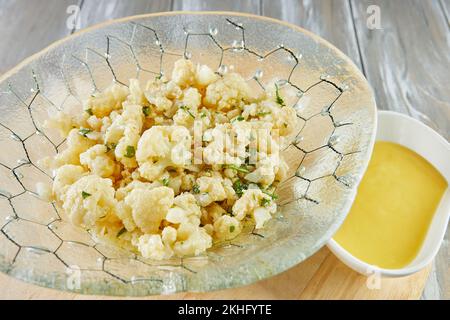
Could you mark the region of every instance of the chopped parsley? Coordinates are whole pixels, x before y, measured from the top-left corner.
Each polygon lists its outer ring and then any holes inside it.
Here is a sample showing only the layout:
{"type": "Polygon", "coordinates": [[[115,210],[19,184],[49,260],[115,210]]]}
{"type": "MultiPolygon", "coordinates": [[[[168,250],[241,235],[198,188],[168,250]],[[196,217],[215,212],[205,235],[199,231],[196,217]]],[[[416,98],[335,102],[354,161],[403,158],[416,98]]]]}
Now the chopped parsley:
{"type": "Polygon", "coordinates": [[[243,121],[244,119],[244,117],[243,116],[239,116],[235,119],[237,119],[237,121],[243,121]]]}
{"type": "Polygon", "coordinates": [[[235,229],[235,226],[233,225],[232,224],[229,228],[230,233],[233,233],[235,229]]]}
{"type": "Polygon", "coordinates": [[[82,191],[82,198],[85,199],[91,196],[92,195],[84,191],[82,191]]]}
{"type": "Polygon", "coordinates": [[[278,85],[276,84],[275,83],[276,93],[276,103],[280,105],[281,106],[285,106],[284,100],[283,99],[280,94],[278,85]]]}
{"type": "Polygon", "coordinates": [[[180,109],[184,110],[186,113],[194,119],[195,119],[195,117],[190,110],[190,108],[186,106],[181,106],[180,109]]]}
{"type": "Polygon", "coordinates": [[[162,184],[167,187],[169,184],[169,178],[163,178],[162,180],[162,184]]]}
{"type": "Polygon", "coordinates": [[[203,118],[207,117],[207,116],[206,112],[202,112],[201,114],[201,118],[203,118]]]}
{"type": "Polygon", "coordinates": [[[267,198],[262,198],[260,202],[260,204],[262,207],[266,207],[270,204],[271,200],[267,198]]]}
{"type": "Polygon", "coordinates": [[[84,128],[80,128],[79,130],[79,134],[85,137],[87,137],[87,133],[88,135],[91,131],[90,129],[84,128]]]}
{"type": "Polygon", "coordinates": [[[231,164],[227,165],[223,165],[224,168],[236,170],[236,171],[244,173],[250,173],[250,171],[244,166],[239,166],[241,167],[231,164]]]}
{"type": "Polygon", "coordinates": [[[118,238],[123,234],[128,231],[126,229],[124,226],[117,234],[116,237],[118,238]]]}
{"type": "Polygon", "coordinates": [[[143,113],[145,116],[149,116],[150,115],[150,111],[151,111],[149,106],[144,106],[142,109],[143,113]]]}
{"type": "Polygon", "coordinates": [[[126,150],[126,154],[124,156],[128,158],[131,158],[135,156],[135,147],[133,146],[127,146],[126,150]]]}
{"type": "Polygon", "coordinates": [[[93,114],[92,108],[88,108],[90,109],[86,109],[85,112],[92,116],[93,114]]]}
{"type": "Polygon", "coordinates": [[[278,199],[278,195],[274,194],[275,193],[270,193],[269,191],[262,189],[261,190],[262,192],[267,195],[271,197],[273,199],[271,200],[276,200],[278,199]]]}
{"type": "Polygon", "coordinates": [[[262,112],[256,113],[258,114],[256,115],[261,117],[272,113],[269,111],[267,112],[262,112]]]}
{"type": "Polygon", "coordinates": [[[233,184],[233,188],[238,196],[241,197],[243,195],[244,191],[248,189],[248,185],[244,183],[241,182],[241,180],[236,180],[233,184]]]}
{"type": "Polygon", "coordinates": [[[200,189],[198,185],[194,185],[192,191],[193,189],[193,193],[195,194],[199,194],[200,193],[200,189]]]}

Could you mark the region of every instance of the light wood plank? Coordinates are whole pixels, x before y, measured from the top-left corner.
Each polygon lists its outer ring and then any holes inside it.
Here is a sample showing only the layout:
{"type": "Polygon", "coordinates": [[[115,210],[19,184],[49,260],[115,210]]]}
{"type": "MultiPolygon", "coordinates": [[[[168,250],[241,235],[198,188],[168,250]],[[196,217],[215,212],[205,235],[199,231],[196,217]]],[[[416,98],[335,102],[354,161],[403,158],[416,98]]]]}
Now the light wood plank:
{"type": "Polygon", "coordinates": [[[369,81],[375,90],[378,107],[408,113],[430,125],[448,139],[450,138],[450,91],[448,87],[448,68],[450,64],[450,40],[448,26],[438,1],[424,1],[416,0],[402,1],[370,0],[356,1],[352,0],[352,4],[357,33],[363,57],[363,61],[369,81]],[[381,30],[369,30],[366,25],[367,17],[366,9],[370,5],[378,5],[381,13],[381,30]]]}
{"type": "Polygon", "coordinates": [[[57,40],[69,34],[73,31],[67,27],[66,22],[69,16],[66,11],[69,5],[77,4],[79,0],[54,0],[40,1],[18,0],[1,0],[0,5],[0,74],[5,72],[27,57],[39,51],[57,40]]]}
{"type": "Polygon", "coordinates": [[[326,259],[308,285],[298,298],[303,299],[334,299],[338,300],[359,299],[371,300],[376,299],[390,300],[395,299],[419,299],[422,293],[424,283],[426,282],[430,272],[431,265],[418,272],[410,276],[401,278],[381,278],[378,287],[371,287],[377,282],[374,279],[370,289],[367,283],[368,278],[355,272],[351,271],[335,256],[331,254],[326,259]]]}
{"type": "Polygon", "coordinates": [[[316,1],[300,0],[284,0],[280,1],[264,0],[262,10],[263,15],[287,21],[300,26],[317,34],[329,41],[350,57],[359,68],[361,68],[361,63],[350,10],[349,4],[347,0],[320,0],[316,1]]]}
{"type": "Polygon", "coordinates": [[[109,20],[133,15],[158,12],[171,11],[172,0],[154,0],[150,1],[146,0],[84,0],[81,10],[81,27],[83,28],[109,20]]]}
{"type": "Polygon", "coordinates": [[[174,3],[173,10],[198,11],[198,10],[223,11],[235,11],[251,13],[256,14],[260,13],[260,0],[235,0],[231,1],[217,0],[175,0],[174,3]]]}
{"type": "MultiPolygon", "coordinates": [[[[366,284],[366,277],[358,274],[344,265],[326,248],[322,248],[320,251],[302,263],[274,277],[244,287],[205,293],[181,293],[177,295],[145,297],[140,299],[152,300],[157,299],[227,299],[231,300],[242,299],[334,299],[419,299],[429,273],[429,267],[409,277],[392,279],[385,278],[381,280],[380,290],[369,290],[366,284]]],[[[42,288],[30,285],[4,275],[0,273],[0,299],[49,299],[53,300],[68,299],[95,299],[99,300],[110,299],[110,297],[81,295],[42,288]]],[[[123,298],[112,298],[113,299],[125,299],[123,298]]]]}

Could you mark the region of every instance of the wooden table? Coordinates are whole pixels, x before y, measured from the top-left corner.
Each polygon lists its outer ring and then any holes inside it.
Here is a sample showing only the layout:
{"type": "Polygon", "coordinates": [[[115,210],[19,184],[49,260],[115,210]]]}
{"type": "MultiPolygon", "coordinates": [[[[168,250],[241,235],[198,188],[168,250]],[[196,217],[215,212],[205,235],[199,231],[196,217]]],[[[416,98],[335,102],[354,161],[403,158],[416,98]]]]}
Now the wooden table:
{"type": "MultiPolygon", "coordinates": [[[[0,75],[28,56],[42,49],[54,41],[77,31],[71,22],[70,16],[79,9],[80,27],[83,28],[107,20],[131,15],[172,10],[215,10],[238,11],[269,16],[293,23],[310,30],[328,40],[348,55],[363,72],[374,89],[379,109],[388,109],[406,113],[428,124],[446,138],[450,140],[450,87],[449,83],[450,65],[450,0],[313,0],[233,0],[229,1],[219,0],[43,0],[39,1],[19,0],[0,0],[0,75]],[[377,21],[377,12],[379,12],[379,29],[373,29],[377,21]]],[[[450,299],[449,257],[448,232],[446,239],[433,264],[429,278],[422,295],[423,299],[450,299]]],[[[0,298],[44,298],[53,295],[53,291],[32,287],[0,275],[0,298]],[[18,290],[9,293],[1,288],[17,286],[18,290]]],[[[331,257],[326,248],[308,260],[313,271],[331,257]]],[[[289,292],[280,296],[286,298],[319,297],[313,286],[307,291],[289,292]]],[[[266,288],[265,297],[279,289],[273,280],[267,280],[257,286],[266,288]]],[[[75,295],[66,294],[65,298],[75,298],[75,295]]]]}

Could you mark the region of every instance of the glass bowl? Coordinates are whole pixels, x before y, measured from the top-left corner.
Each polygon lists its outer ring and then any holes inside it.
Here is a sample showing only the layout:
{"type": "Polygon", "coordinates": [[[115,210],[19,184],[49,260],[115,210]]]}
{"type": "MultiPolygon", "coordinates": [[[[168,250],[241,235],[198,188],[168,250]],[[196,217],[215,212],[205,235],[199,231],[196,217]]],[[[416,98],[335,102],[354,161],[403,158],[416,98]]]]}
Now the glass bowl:
{"type": "Polygon", "coordinates": [[[349,58],[321,38],[296,26],[268,18],[227,12],[203,13],[173,12],[132,17],[110,22],[85,30],[56,43],[20,64],[0,79],[0,228],[0,270],[13,277],[42,286],[81,293],[123,296],[137,296],[192,291],[209,291],[245,285],[277,274],[304,260],[326,244],[343,221],[355,197],[356,188],[367,165],[373,146],[376,127],[376,107],[372,92],[366,80],[349,58]],[[150,79],[162,74],[170,74],[173,62],[182,57],[210,66],[220,74],[231,72],[240,72],[255,90],[264,90],[264,84],[276,78],[286,104],[296,110],[299,121],[298,133],[282,151],[290,166],[288,179],[277,187],[279,210],[265,228],[257,232],[250,230],[232,241],[218,243],[203,256],[158,261],[146,260],[130,252],[95,241],[88,232],[73,226],[61,218],[61,211],[56,203],[47,203],[36,197],[36,182],[51,182],[52,174],[39,166],[37,160],[64,149],[64,139],[41,125],[52,112],[76,106],[94,92],[104,90],[113,80],[127,85],[129,78],[150,79]]]}

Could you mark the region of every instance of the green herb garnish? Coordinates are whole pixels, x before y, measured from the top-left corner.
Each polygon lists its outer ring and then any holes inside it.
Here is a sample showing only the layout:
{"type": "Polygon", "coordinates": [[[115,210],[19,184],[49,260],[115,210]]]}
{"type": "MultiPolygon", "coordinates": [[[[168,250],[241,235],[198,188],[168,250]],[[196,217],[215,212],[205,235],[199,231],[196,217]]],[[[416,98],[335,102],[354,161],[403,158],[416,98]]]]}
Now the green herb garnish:
{"type": "Polygon", "coordinates": [[[163,178],[162,180],[162,184],[167,187],[169,184],[169,178],[163,178]]]}
{"type": "Polygon", "coordinates": [[[88,135],[91,131],[90,129],[84,128],[80,128],[79,130],[79,134],[85,137],[87,137],[87,133],[88,135]]]}
{"type": "Polygon", "coordinates": [[[194,185],[192,191],[193,189],[193,193],[195,194],[199,194],[200,193],[200,189],[198,185],[194,185]]]}
{"type": "Polygon", "coordinates": [[[233,225],[232,224],[229,228],[230,233],[233,233],[235,229],[235,226],[233,225]]]}
{"type": "Polygon", "coordinates": [[[181,109],[188,113],[190,117],[191,116],[194,120],[195,118],[195,117],[190,110],[190,108],[186,106],[181,106],[180,109],[181,109]]]}
{"type": "Polygon", "coordinates": [[[125,157],[130,158],[134,157],[135,155],[135,147],[133,146],[127,146],[126,151],[125,157]]]}
{"type": "Polygon", "coordinates": [[[262,189],[261,190],[262,192],[267,195],[271,197],[273,199],[271,200],[276,200],[278,199],[278,195],[274,194],[275,193],[270,193],[269,191],[262,189]]]}
{"type": "Polygon", "coordinates": [[[91,196],[92,195],[84,191],[82,191],[82,198],[85,199],[91,196]]]}
{"type": "Polygon", "coordinates": [[[261,117],[272,113],[269,111],[267,112],[262,112],[256,113],[258,114],[256,115],[261,117]]]}
{"type": "Polygon", "coordinates": [[[235,119],[238,121],[243,121],[244,119],[244,117],[243,116],[239,116],[235,119]]]}
{"type": "Polygon", "coordinates": [[[271,200],[267,198],[262,198],[260,202],[260,205],[264,207],[268,206],[270,204],[271,200]]]}
{"type": "Polygon", "coordinates": [[[243,195],[244,191],[248,189],[248,185],[244,183],[241,182],[241,180],[236,180],[233,184],[233,188],[238,196],[241,197],[243,195]]]}
{"type": "Polygon", "coordinates": [[[123,234],[128,231],[127,230],[124,226],[117,234],[116,237],[118,238],[123,234]]]}
{"type": "Polygon", "coordinates": [[[229,165],[223,165],[223,168],[226,168],[235,170],[239,172],[246,173],[250,173],[250,172],[245,166],[241,166],[239,167],[235,165],[231,164],[229,165]]]}
{"type": "Polygon", "coordinates": [[[285,105],[284,101],[279,92],[279,88],[277,84],[275,84],[276,92],[276,103],[280,105],[281,106],[285,106],[285,105]]]}
{"type": "Polygon", "coordinates": [[[201,118],[203,118],[207,117],[207,116],[206,112],[202,112],[201,114],[201,118]]]}
{"type": "Polygon", "coordinates": [[[151,111],[149,106],[144,106],[142,109],[143,113],[145,116],[149,116],[150,115],[150,111],[151,111]]]}

